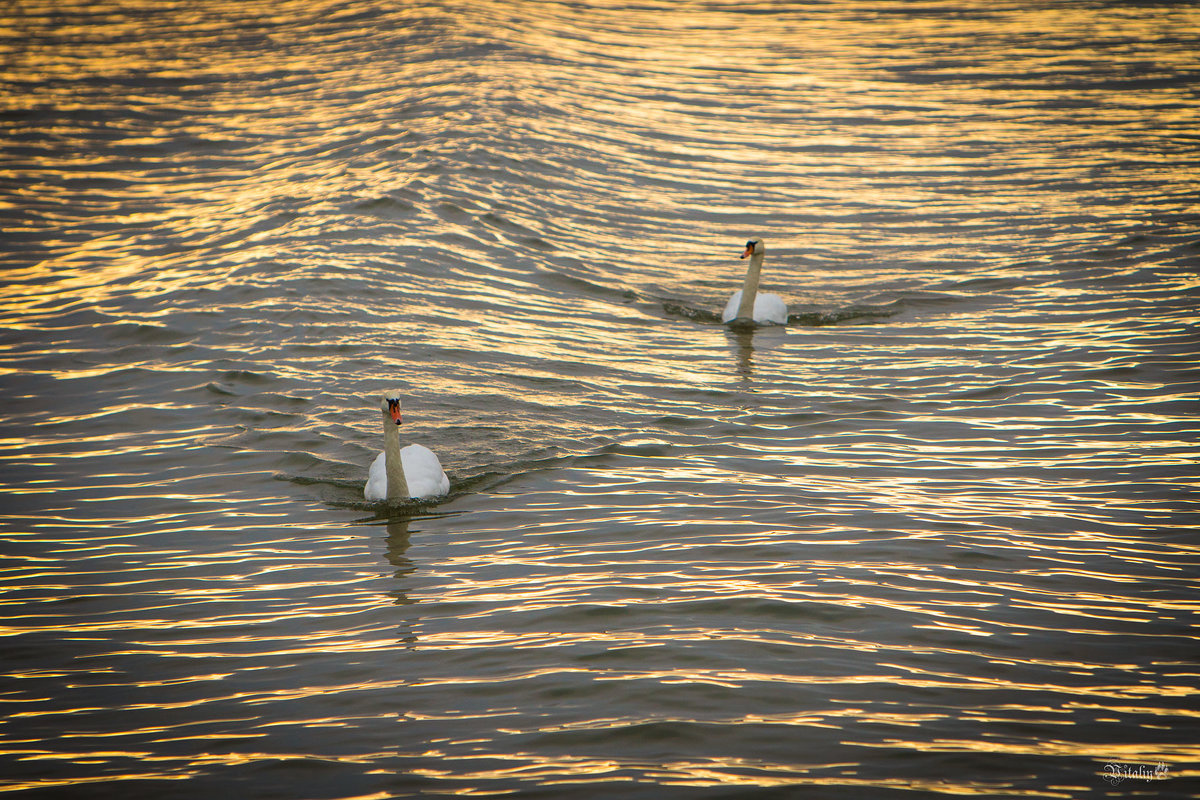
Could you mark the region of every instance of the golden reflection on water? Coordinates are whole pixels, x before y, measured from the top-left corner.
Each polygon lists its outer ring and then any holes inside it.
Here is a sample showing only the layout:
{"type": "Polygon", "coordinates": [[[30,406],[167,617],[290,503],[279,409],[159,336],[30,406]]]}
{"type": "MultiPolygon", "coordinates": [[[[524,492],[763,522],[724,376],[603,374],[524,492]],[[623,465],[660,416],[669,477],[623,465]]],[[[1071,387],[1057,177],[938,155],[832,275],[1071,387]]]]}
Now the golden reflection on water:
{"type": "MultiPolygon", "coordinates": [[[[903,756],[940,753],[1186,762],[1200,755],[1195,744],[1137,740],[1140,728],[1178,730],[1196,681],[1189,662],[1161,670],[1200,605],[1180,596],[1195,547],[1138,538],[1159,503],[1110,491],[1116,470],[1189,468],[1195,460],[1158,427],[1181,426],[1184,414],[1140,405],[1184,402],[1171,377],[1145,370],[1157,337],[1103,311],[1134,299],[1149,314],[1163,285],[1085,297],[1058,262],[1018,238],[1032,220],[1047,246],[1110,234],[1082,229],[1104,202],[1122,202],[1125,218],[1156,218],[1161,198],[1134,196],[1120,183],[1129,135],[1183,141],[1196,117],[1171,78],[1196,66],[1190,41],[1162,30],[1195,27],[1195,8],[1087,8],[1087,35],[1078,33],[1080,9],[965,6],[979,13],[895,14],[903,7],[942,12],[941,4],[845,3],[745,15],[738,6],[500,3],[391,7],[369,23],[398,37],[382,48],[349,6],[284,0],[265,12],[218,1],[149,15],[150,3],[47,32],[88,3],[30,4],[35,46],[3,63],[9,130],[43,138],[16,167],[23,183],[4,210],[37,206],[8,231],[38,245],[0,289],[0,323],[30,340],[0,374],[117,388],[72,412],[69,449],[58,426],[5,434],[0,453],[31,470],[29,481],[5,477],[4,491],[54,503],[54,512],[4,511],[8,543],[40,552],[7,569],[7,638],[59,635],[68,659],[85,640],[115,666],[13,664],[7,677],[48,682],[10,702],[10,721],[57,720],[2,751],[23,761],[112,767],[111,774],[9,781],[4,790],[200,777],[210,768],[322,761],[393,775],[399,729],[347,756],[294,744],[298,728],[354,739],[376,718],[470,726],[419,727],[427,747],[410,773],[440,780],[443,793],[486,793],[488,781],[526,780],[547,787],[623,782],[694,787],[822,786],[969,795],[1075,796],[1090,790],[1060,777],[1042,789],[955,777],[864,777],[863,761],[668,755],[655,761],[541,753],[510,735],[627,734],[638,726],[775,726],[903,756]],[[303,539],[302,529],[329,508],[295,501],[313,484],[343,505],[360,500],[364,442],[346,397],[370,380],[402,371],[451,429],[442,453],[475,460],[454,474],[471,514],[436,520],[381,519],[303,539]],[[764,220],[779,248],[771,277],[797,305],[824,307],[832,285],[853,301],[880,287],[930,286],[949,303],[930,313],[915,302],[880,332],[844,328],[743,332],[663,314],[664,300],[686,296],[693,310],[716,313],[738,277],[717,244],[749,219],[764,220]],[[580,697],[711,689],[714,705],[553,716],[542,703],[548,688],[580,697]],[[510,453],[473,438],[482,387],[496,398],[491,427],[515,426],[512,397],[549,421],[510,453]],[[127,724],[129,712],[205,711],[224,702],[253,718],[244,729],[127,724]],[[1105,348],[1103,378],[1039,373],[1038,358],[1105,348]],[[787,699],[810,687],[839,687],[823,701],[775,713],[735,705],[759,686],[787,699]],[[688,659],[716,645],[796,656],[726,668],[688,659]],[[1114,745],[1068,740],[1073,726],[1113,721],[1127,740],[1114,745]],[[982,299],[1012,307],[987,316],[957,278],[1014,284],[982,299]],[[371,703],[378,713],[337,715],[308,710],[329,699],[371,703]],[[1143,90],[1102,66],[1112,61],[1165,84],[1143,90]],[[102,707],[85,693],[125,686],[143,693],[102,707]],[[202,459],[218,436],[250,465],[202,459]],[[172,385],[140,400],[130,369],[172,385]],[[560,447],[553,469],[533,467],[527,451],[560,447]],[[352,16],[343,41],[322,40],[342,13],[352,16]],[[476,491],[482,473],[505,473],[496,492],[476,491]],[[153,658],[196,673],[139,670],[153,658]],[[164,742],[195,742],[187,756],[155,749],[164,742]],[[1009,261],[984,258],[988,245],[1016,250],[1009,261]],[[991,735],[1006,725],[1027,725],[1028,736],[991,735]],[[141,357],[160,335],[181,343],[141,357]],[[1078,657],[1045,644],[1078,641],[1078,657]],[[979,735],[946,735],[967,720],[979,735]],[[293,671],[325,658],[337,668],[293,671]]],[[[1195,189],[1194,165],[1175,151],[1144,155],[1136,179],[1153,195],[1195,189]]],[[[1143,281],[1132,262],[1106,276],[1143,281]]]]}
{"type": "MultiPolygon", "coordinates": [[[[430,777],[447,778],[464,783],[472,781],[502,781],[508,779],[536,780],[540,785],[565,787],[628,781],[630,786],[651,781],[663,786],[704,788],[725,786],[766,788],[812,786],[851,787],[859,790],[888,789],[989,796],[1008,790],[1020,796],[1069,798],[1068,794],[1017,789],[1008,783],[976,781],[948,777],[935,779],[855,778],[845,774],[834,777],[813,775],[818,772],[849,771],[855,764],[812,761],[808,763],[785,762],[731,756],[692,760],[664,759],[649,769],[641,760],[545,755],[520,751],[502,757],[510,766],[485,770],[463,769],[473,761],[498,758],[495,754],[453,758],[459,769],[420,768],[413,772],[430,777]],[[627,776],[630,770],[636,771],[640,778],[627,776]]],[[[425,757],[451,758],[445,751],[433,750],[420,754],[425,757]]],[[[469,796],[476,793],[473,789],[465,788],[455,793],[469,796]]]]}

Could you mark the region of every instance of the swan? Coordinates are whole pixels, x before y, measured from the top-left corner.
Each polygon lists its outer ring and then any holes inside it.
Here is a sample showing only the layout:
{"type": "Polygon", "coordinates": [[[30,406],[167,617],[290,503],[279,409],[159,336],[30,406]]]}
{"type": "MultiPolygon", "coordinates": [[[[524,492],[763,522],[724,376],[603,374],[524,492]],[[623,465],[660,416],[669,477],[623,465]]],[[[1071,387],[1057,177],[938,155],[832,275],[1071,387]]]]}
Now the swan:
{"type": "Polygon", "coordinates": [[[757,293],[765,248],[761,238],[756,238],[748,241],[741,258],[751,257],[742,289],[734,293],[728,302],[722,314],[722,323],[786,324],[788,320],[787,306],[779,295],[771,293],[757,293]]]}
{"type": "Polygon", "coordinates": [[[399,392],[387,392],[379,399],[384,429],[384,448],[371,465],[364,491],[367,501],[398,501],[413,498],[423,498],[446,494],[449,490],[449,481],[436,454],[420,444],[411,444],[401,449],[398,428],[401,423],[400,396],[399,392]]]}

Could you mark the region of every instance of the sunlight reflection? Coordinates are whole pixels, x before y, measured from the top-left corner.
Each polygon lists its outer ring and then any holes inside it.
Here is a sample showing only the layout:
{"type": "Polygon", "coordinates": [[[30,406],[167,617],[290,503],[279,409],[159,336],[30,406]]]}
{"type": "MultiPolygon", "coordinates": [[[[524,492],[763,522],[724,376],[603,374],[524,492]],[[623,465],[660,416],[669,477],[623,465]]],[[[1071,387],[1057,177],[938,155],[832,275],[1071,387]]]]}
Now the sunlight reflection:
{"type": "Polygon", "coordinates": [[[267,9],[225,0],[188,4],[23,0],[1,12],[0,124],[9,179],[2,220],[0,469],[5,709],[12,774],[0,789],[87,793],[93,783],[200,778],[195,793],[226,784],[361,795],[601,791],[820,786],[860,795],[1084,796],[1088,765],[1102,757],[1191,763],[1195,689],[1192,503],[1195,493],[1195,163],[1195,10],[1185,4],[1022,4],[861,1],[806,4],[279,0],[267,9]],[[378,449],[378,420],[361,398],[386,379],[413,390],[412,436],[437,445],[455,484],[443,510],[411,517],[362,503],[366,464],[378,449]],[[786,329],[731,333],[715,320],[736,279],[727,244],[757,228],[774,243],[770,287],[803,313],[786,329]],[[1035,761],[1047,777],[944,774],[967,763],[994,770],[1035,761]]]}

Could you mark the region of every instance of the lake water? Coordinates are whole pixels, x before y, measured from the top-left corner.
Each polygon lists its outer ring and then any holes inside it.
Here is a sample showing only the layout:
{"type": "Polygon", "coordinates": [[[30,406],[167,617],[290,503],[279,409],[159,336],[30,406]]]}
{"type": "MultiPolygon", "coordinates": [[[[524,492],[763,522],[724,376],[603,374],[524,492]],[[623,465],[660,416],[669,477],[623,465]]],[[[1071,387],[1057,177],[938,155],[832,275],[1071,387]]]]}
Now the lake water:
{"type": "Polygon", "coordinates": [[[490,2],[18,0],[0,12],[0,614],[0,795],[27,798],[367,798],[465,796],[612,798],[1192,797],[1199,794],[1200,572],[1200,8],[1191,3],[1090,0],[832,0],[828,2],[490,2]],[[365,503],[362,484],[382,441],[378,395],[404,393],[403,437],[437,451],[453,485],[447,498],[395,507],[365,503]],[[746,268],[737,257],[751,235],[765,239],[764,287],[788,301],[789,325],[731,332],[717,317],[746,268]]]}

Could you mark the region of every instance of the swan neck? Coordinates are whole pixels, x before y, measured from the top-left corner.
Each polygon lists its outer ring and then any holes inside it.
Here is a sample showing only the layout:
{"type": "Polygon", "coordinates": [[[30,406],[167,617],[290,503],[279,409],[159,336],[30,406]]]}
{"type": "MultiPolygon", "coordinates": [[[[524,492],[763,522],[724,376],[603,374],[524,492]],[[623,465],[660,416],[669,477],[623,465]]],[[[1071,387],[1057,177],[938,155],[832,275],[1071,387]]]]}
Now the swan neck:
{"type": "Polygon", "coordinates": [[[389,414],[383,413],[385,466],[387,482],[387,500],[403,499],[407,500],[410,496],[405,477],[402,461],[398,426],[392,421],[389,414]]]}
{"type": "Polygon", "coordinates": [[[742,295],[737,314],[737,318],[752,319],[756,295],[760,280],[760,276],[764,253],[755,251],[750,257],[750,261],[742,289],[742,295]]]}

